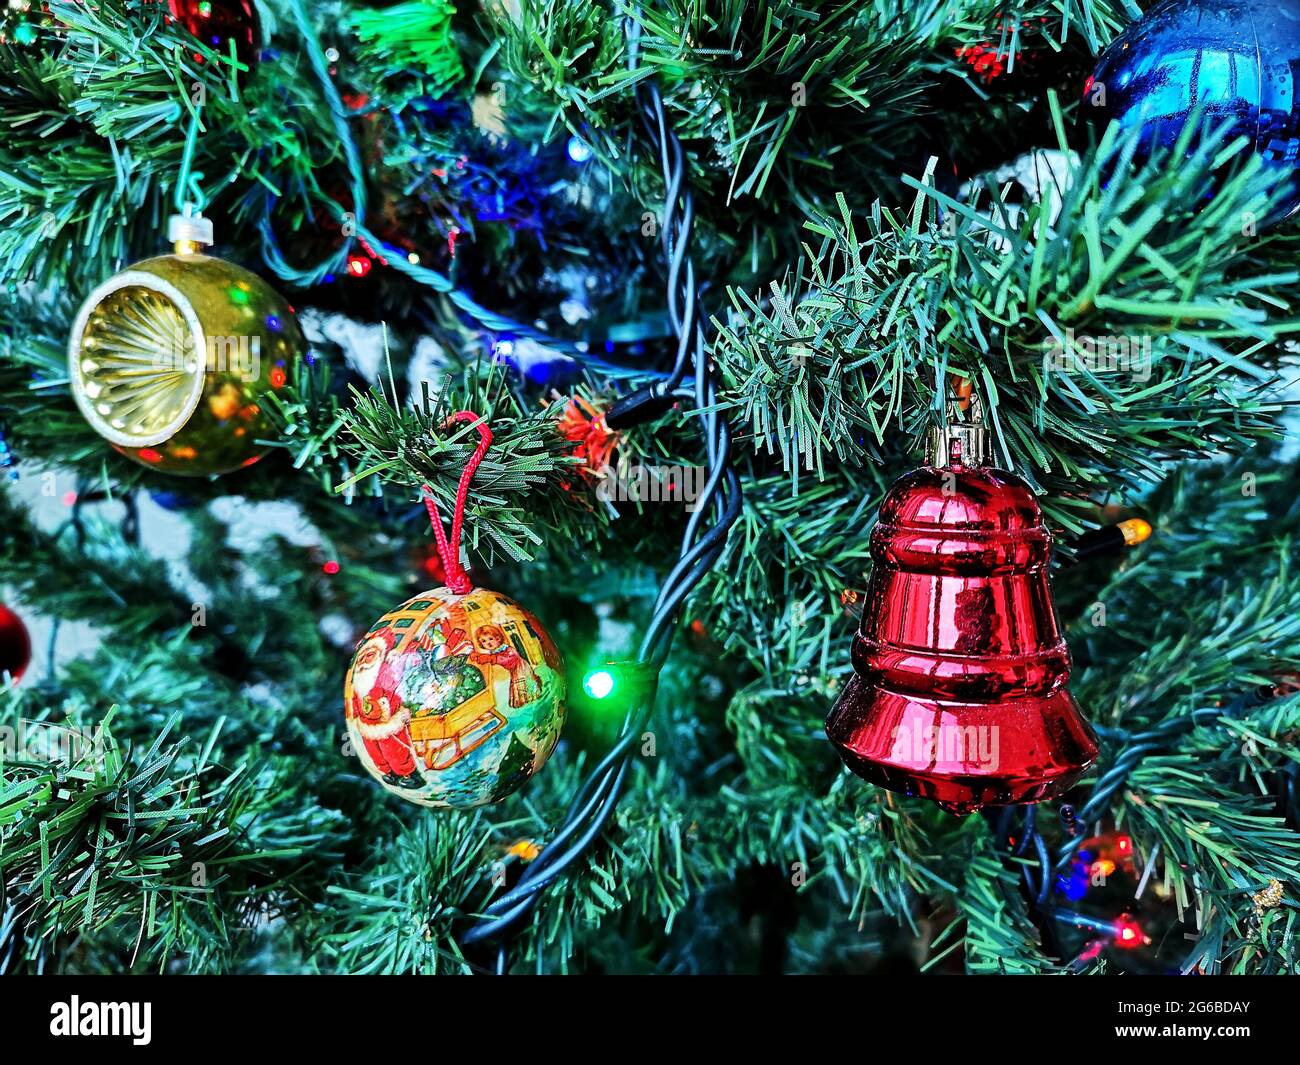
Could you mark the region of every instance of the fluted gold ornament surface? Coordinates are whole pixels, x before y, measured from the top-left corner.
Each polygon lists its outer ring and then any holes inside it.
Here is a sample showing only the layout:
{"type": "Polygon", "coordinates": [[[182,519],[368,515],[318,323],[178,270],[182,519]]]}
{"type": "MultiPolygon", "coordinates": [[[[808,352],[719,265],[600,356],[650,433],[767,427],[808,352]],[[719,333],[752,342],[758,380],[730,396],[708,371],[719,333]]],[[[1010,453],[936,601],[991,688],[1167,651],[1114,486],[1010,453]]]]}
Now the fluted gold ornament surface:
{"type": "Polygon", "coordinates": [[[293,363],[305,351],[305,342],[287,302],[259,277],[229,262],[199,254],[171,254],[139,262],[95,288],[78,312],[69,342],[69,367],[74,398],[93,428],[123,454],[148,467],[175,474],[203,476],[228,472],[256,462],[267,450],[256,441],[267,437],[271,428],[261,405],[261,396],[284,385],[293,363]]]}

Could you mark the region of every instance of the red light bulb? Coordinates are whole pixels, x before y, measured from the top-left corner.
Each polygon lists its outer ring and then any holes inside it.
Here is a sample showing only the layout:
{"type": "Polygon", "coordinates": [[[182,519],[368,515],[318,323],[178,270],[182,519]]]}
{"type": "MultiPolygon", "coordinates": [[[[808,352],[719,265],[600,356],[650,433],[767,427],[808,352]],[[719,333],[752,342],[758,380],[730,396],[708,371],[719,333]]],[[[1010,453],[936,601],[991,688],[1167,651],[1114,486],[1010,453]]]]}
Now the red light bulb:
{"type": "Polygon", "coordinates": [[[1115,945],[1124,949],[1136,949],[1147,944],[1149,940],[1136,920],[1131,915],[1121,914],[1116,920],[1114,926],[1114,939],[1115,945]]]}

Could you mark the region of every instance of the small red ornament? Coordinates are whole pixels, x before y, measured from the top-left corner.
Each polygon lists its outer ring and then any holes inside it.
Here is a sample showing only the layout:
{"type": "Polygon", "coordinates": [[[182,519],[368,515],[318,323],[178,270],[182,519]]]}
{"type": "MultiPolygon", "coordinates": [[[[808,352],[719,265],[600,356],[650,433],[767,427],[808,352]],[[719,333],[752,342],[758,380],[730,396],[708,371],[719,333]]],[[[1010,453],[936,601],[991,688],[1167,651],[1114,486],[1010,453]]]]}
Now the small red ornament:
{"type": "MultiPolygon", "coordinates": [[[[988,84],[1004,75],[1007,70],[1009,56],[996,45],[988,43],[979,43],[955,49],[955,55],[964,61],[984,83],[988,84]]],[[[1015,55],[1016,60],[1021,59],[1018,51],[1015,55]]]]}
{"type": "Polygon", "coordinates": [[[1067,688],[1070,658],[1056,620],[1047,573],[1052,541],[1030,488],[1012,474],[983,466],[988,445],[982,426],[961,422],[937,433],[935,462],[901,478],[887,493],[870,541],[874,567],[852,655],[855,672],[827,719],[827,734],[850,770],[880,786],[931,799],[953,813],[965,814],[986,805],[1036,802],[1061,795],[1097,757],[1097,742],[1067,688]]]}
{"type": "Polygon", "coordinates": [[[226,57],[230,56],[232,41],[235,49],[235,57],[251,72],[256,65],[262,40],[260,20],[254,0],[166,0],[172,18],[210,49],[226,57]]]}
{"type": "Polygon", "coordinates": [[[11,681],[16,681],[22,676],[30,662],[31,654],[31,646],[29,634],[21,618],[6,606],[0,603],[0,675],[7,674],[11,681]]]}
{"type": "Polygon", "coordinates": [[[1012,39],[1022,44],[1026,36],[1032,37],[1041,32],[1048,19],[1040,17],[1038,26],[1021,24],[1017,21],[999,19],[998,35],[977,43],[955,49],[955,56],[963,61],[980,81],[988,85],[1010,74],[1019,75],[1029,67],[1036,67],[1043,54],[1037,50],[1011,49],[1012,39]]]}
{"type": "Polygon", "coordinates": [[[566,405],[557,423],[557,429],[564,438],[578,444],[571,454],[582,461],[577,471],[588,481],[598,480],[609,467],[614,453],[620,442],[622,435],[606,426],[603,413],[582,397],[574,396],[566,405]]]}

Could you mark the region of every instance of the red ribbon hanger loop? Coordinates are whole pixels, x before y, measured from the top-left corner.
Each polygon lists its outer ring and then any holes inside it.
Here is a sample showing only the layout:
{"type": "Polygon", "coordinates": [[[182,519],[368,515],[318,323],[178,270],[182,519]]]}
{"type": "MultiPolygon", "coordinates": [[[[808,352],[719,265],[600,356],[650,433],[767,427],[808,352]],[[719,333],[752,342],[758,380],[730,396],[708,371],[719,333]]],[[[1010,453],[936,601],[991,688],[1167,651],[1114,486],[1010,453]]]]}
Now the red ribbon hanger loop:
{"type": "MultiPolygon", "coordinates": [[[[453,512],[450,538],[446,536],[432,491],[427,484],[422,486],[425,506],[434,532],[438,553],[443,563],[448,589],[459,595],[467,594],[474,586],[460,560],[460,547],[465,509],[470,482],[491,444],[493,436],[488,426],[481,422],[477,425],[480,441],[465,467],[459,481],[453,512]]],[[[478,421],[480,416],[471,411],[459,411],[448,417],[443,425],[478,421]]]]}

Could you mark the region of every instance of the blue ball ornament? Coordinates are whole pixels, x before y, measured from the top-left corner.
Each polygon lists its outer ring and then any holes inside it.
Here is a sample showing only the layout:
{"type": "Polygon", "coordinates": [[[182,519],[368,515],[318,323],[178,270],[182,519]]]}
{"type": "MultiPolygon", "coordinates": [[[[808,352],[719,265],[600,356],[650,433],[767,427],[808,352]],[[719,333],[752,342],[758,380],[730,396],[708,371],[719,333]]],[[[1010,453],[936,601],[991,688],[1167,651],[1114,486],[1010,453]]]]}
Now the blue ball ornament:
{"type": "Polygon", "coordinates": [[[1296,177],[1300,141],[1300,0],[1167,0],[1156,5],[1107,47],[1084,92],[1084,109],[1105,123],[1116,119],[1124,132],[1140,128],[1138,153],[1141,158],[1157,147],[1171,148],[1198,107],[1206,130],[1230,124],[1229,139],[1244,134],[1267,166],[1289,174],[1285,196],[1269,220],[1286,216],[1300,206],[1300,177],[1296,177]]]}

